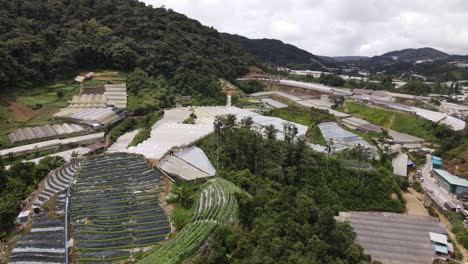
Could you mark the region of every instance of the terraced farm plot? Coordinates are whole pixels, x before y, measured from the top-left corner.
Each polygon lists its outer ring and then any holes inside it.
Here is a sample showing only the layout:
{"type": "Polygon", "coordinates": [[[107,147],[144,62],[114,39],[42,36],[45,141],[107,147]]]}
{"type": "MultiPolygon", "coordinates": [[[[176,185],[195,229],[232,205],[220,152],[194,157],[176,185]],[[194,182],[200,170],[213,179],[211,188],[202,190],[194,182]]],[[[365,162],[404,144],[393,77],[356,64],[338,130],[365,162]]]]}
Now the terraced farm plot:
{"type": "MultiPolygon", "coordinates": [[[[73,159],[72,161],[64,165],[60,168],[52,172],[50,176],[47,179],[45,183],[44,189],[39,192],[33,203],[33,208],[39,208],[51,198],[52,196],[57,195],[57,201],[64,205],[65,199],[65,193],[70,183],[73,179],[76,173],[80,167],[80,159],[73,159]]],[[[64,212],[59,212],[60,216],[64,212]]]]}
{"type": "Polygon", "coordinates": [[[46,212],[42,212],[34,217],[34,220],[31,231],[25,234],[21,235],[12,252],[12,255],[9,263],[17,264],[32,263],[65,263],[64,231],[64,222],[59,220],[52,220],[48,218],[46,212]]]}
{"type": "Polygon", "coordinates": [[[83,161],[82,169],[72,190],[69,212],[71,222],[73,226],[73,235],[76,240],[79,262],[111,262],[129,258],[129,250],[152,245],[164,240],[170,229],[165,213],[159,204],[159,194],[161,190],[161,179],[160,174],[151,169],[150,165],[142,157],[130,154],[117,153],[108,155],[96,156],[83,161]]]}
{"type": "Polygon", "coordinates": [[[201,190],[199,202],[196,207],[196,211],[191,223],[187,224],[175,238],[167,242],[153,254],[138,263],[149,264],[159,263],[163,264],[179,263],[184,259],[194,254],[208,238],[214,230],[218,224],[228,224],[235,220],[238,209],[238,205],[233,193],[242,192],[236,185],[222,178],[217,178],[212,180],[201,190]]]}

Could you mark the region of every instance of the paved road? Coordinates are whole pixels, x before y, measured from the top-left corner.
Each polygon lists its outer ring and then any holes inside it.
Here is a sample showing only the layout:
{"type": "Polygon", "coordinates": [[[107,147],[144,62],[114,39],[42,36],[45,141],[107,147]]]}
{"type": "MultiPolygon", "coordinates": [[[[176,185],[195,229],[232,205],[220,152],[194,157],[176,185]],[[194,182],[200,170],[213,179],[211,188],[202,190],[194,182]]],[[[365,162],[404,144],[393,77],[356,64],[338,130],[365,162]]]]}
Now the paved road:
{"type": "Polygon", "coordinates": [[[430,173],[432,169],[432,157],[429,153],[426,157],[426,163],[422,171],[422,176],[424,177],[424,181],[422,184],[423,188],[429,191],[426,193],[433,198],[437,202],[440,207],[444,208],[444,204],[449,201],[456,205],[459,205],[459,203],[453,195],[449,194],[447,190],[440,186],[439,186],[434,177],[430,177],[430,173]]]}

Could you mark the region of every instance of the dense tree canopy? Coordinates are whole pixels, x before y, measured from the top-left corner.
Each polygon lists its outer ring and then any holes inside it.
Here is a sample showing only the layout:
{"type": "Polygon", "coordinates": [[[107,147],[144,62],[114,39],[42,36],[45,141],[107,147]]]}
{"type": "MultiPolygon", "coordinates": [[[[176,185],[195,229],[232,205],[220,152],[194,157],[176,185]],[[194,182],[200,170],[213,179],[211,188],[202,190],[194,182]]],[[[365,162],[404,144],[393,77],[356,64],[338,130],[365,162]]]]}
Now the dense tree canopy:
{"type": "Polygon", "coordinates": [[[194,259],[194,263],[360,263],[368,258],[363,254],[362,249],[353,243],[354,235],[349,225],[336,223],[333,217],[340,210],[377,210],[403,212],[405,208],[398,185],[388,168],[387,160],[374,161],[377,171],[350,170],[343,167],[338,159],[327,157],[308,148],[304,141],[296,136],[294,126],[284,126],[284,141],[276,140],[274,127],[266,127],[261,133],[250,130],[251,124],[248,119],[238,120],[232,115],[215,120],[215,135],[204,140],[201,146],[218,166],[219,175],[235,183],[252,196],[240,194],[236,196],[240,209],[239,220],[240,226],[220,229],[206,249],[194,259]]]}
{"type": "Polygon", "coordinates": [[[18,214],[22,200],[37,187],[40,180],[47,175],[48,172],[62,165],[65,161],[60,157],[52,157],[48,156],[40,161],[38,165],[30,162],[17,162],[12,164],[9,170],[5,170],[2,159],[0,157],[0,235],[0,239],[4,238],[8,235],[7,231],[13,224],[14,219],[18,214]]]}
{"type": "Polygon", "coordinates": [[[234,44],[223,38],[215,29],[203,26],[198,21],[190,19],[169,9],[152,7],[134,0],[102,0],[98,1],[78,0],[61,1],[57,0],[46,1],[36,0],[0,0],[0,78],[1,88],[10,87],[27,86],[60,78],[70,77],[80,69],[100,69],[109,68],[130,71],[137,66],[152,76],[163,76],[174,81],[173,85],[184,93],[198,92],[205,95],[210,95],[214,92],[212,86],[206,87],[206,83],[219,77],[231,78],[246,72],[245,65],[256,62],[234,44]]]}

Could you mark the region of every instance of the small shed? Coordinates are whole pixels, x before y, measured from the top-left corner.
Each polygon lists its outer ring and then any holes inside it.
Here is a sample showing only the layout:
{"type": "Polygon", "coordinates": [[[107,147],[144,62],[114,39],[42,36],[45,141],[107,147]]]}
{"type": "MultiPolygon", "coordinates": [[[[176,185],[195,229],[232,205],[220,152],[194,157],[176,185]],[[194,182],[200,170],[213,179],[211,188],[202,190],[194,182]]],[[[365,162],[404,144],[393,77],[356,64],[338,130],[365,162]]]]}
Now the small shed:
{"type": "Polygon", "coordinates": [[[432,164],[434,169],[441,169],[443,165],[442,159],[441,158],[436,156],[432,156],[432,164]]]}
{"type": "Polygon", "coordinates": [[[24,211],[20,213],[17,218],[17,222],[18,224],[22,224],[27,223],[30,219],[30,211],[24,211]]]}

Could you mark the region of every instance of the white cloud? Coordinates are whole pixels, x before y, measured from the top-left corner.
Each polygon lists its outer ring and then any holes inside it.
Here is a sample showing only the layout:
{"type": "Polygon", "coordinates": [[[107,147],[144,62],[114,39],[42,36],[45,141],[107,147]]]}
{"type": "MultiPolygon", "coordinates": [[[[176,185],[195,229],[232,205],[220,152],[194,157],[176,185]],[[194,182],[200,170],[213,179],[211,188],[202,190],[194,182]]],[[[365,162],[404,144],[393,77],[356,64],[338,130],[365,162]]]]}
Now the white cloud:
{"type": "Polygon", "coordinates": [[[260,0],[142,0],[156,7],[164,5],[197,20],[206,25],[215,27],[222,32],[235,33],[251,38],[276,38],[319,55],[377,55],[393,50],[407,48],[415,48],[429,46],[454,54],[468,54],[468,29],[466,29],[466,20],[468,16],[468,5],[465,0],[401,0],[313,0],[272,0],[268,1],[260,0]]]}
{"type": "Polygon", "coordinates": [[[302,30],[298,24],[293,23],[283,20],[275,20],[277,21],[272,21],[270,27],[270,34],[271,34],[273,38],[282,39],[286,39],[295,40],[300,39],[304,36],[302,30]]]}

